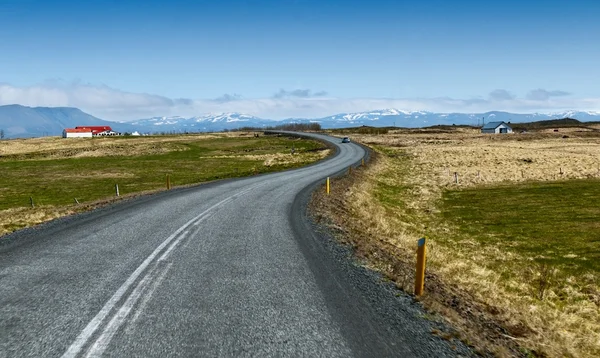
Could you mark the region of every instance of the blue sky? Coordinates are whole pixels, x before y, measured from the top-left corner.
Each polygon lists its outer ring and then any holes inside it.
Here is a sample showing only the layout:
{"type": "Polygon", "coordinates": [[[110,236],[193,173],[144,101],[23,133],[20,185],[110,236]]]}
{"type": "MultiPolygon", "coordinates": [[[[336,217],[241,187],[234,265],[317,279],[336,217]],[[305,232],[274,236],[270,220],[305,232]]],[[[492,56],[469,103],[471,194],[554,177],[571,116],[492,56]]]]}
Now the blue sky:
{"type": "Polygon", "coordinates": [[[323,116],[340,112],[362,111],[392,106],[404,110],[418,110],[474,112],[492,110],[553,112],[565,109],[600,110],[600,3],[589,1],[387,1],[324,1],[302,0],[256,1],[102,1],[0,0],[0,104],[18,103],[26,105],[75,106],[106,119],[125,120],[157,115],[196,115],[208,112],[239,111],[270,118],[323,116]]]}

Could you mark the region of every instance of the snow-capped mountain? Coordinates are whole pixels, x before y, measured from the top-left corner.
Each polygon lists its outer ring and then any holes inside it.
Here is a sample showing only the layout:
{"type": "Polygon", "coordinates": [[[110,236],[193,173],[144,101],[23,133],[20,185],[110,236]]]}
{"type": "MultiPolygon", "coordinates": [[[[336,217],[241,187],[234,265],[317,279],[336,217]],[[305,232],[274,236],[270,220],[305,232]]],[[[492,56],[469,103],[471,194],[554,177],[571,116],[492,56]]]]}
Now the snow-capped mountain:
{"type": "Polygon", "coordinates": [[[150,131],[207,131],[228,129],[232,129],[242,127],[256,126],[261,127],[264,120],[254,116],[237,113],[219,113],[215,114],[207,114],[199,116],[186,118],[178,116],[168,117],[155,117],[147,119],[142,119],[127,123],[138,126],[143,130],[150,131]]]}
{"type": "Polygon", "coordinates": [[[366,112],[352,113],[344,113],[312,120],[321,124],[323,128],[339,128],[365,125],[378,127],[389,126],[405,127],[409,128],[430,126],[437,125],[472,125],[476,126],[485,123],[493,121],[518,122],[530,122],[554,119],[571,118],[584,122],[589,121],[600,121],[600,112],[569,111],[546,114],[537,113],[531,114],[518,114],[506,112],[496,111],[481,113],[438,113],[423,111],[405,111],[394,109],[386,109],[366,112]]]}
{"type": "Polygon", "coordinates": [[[376,111],[352,113],[343,113],[314,120],[326,128],[331,127],[344,127],[360,125],[379,126],[389,126],[416,127],[424,125],[432,125],[427,123],[427,118],[435,115],[434,113],[422,111],[407,111],[395,109],[374,110],[376,111]]]}
{"type": "Polygon", "coordinates": [[[414,114],[425,114],[429,112],[415,112],[405,111],[394,109],[385,109],[382,110],[367,112],[352,113],[344,114],[339,114],[325,118],[336,121],[346,121],[351,122],[363,120],[378,120],[383,117],[400,116],[405,116],[414,114]]]}

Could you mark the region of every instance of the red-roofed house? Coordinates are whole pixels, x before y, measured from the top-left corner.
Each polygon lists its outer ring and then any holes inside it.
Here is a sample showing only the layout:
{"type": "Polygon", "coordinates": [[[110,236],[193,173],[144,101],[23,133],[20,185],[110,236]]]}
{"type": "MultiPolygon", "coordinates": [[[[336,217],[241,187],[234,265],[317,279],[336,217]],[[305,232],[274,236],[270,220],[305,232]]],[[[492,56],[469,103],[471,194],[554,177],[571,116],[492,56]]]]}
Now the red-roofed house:
{"type": "Polygon", "coordinates": [[[111,127],[109,126],[78,126],[74,128],[77,129],[82,129],[91,130],[93,136],[111,136],[118,135],[118,133],[113,131],[111,127]]]}

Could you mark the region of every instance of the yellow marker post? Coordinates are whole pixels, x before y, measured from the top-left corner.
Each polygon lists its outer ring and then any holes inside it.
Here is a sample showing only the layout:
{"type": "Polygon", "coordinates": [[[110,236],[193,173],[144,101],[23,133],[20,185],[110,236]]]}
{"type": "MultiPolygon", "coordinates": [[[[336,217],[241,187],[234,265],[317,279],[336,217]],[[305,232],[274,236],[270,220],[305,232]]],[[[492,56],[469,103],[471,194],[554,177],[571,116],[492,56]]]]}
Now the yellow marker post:
{"type": "Polygon", "coordinates": [[[326,192],[328,196],[330,193],[330,179],[331,178],[327,177],[326,184],[326,192]]]}
{"type": "Polygon", "coordinates": [[[418,240],[417,259],[416,269],[415,288],[415,295],[418,296],[422,295],[424,287],[425,273],[426,251],[426,238],[422,238],[418,240]]]}
{"type": "Polygon", "coordinates": [[[171,185],[170,176],[171,175],[167,174],[166,182],[167,188],[167,190],[170,190],[171,189],[171,185]]]}
{"type": "Polygon", "coordinates": [[[365,165],[365,161],[363,157],[361,160],[361,166],[364,166],[365,165]]]}

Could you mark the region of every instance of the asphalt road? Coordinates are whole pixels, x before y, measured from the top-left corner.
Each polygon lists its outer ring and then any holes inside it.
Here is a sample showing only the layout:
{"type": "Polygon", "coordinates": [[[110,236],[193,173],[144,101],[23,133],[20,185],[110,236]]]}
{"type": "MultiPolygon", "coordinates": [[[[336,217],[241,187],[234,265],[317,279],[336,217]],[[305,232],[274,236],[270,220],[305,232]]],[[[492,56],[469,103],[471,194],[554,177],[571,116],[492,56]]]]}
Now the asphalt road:
{"type": "Polygon", "coordinates": [[[339,172],[360,161],[366,152],[356,144],[339,144],[339,139],[320,137],[335,142],[340,149],[335,157],[312,166],[290,171],[181,189],[141,198],[12,234],[0,248],[0,357],[137,357],[324,356],[329,357],[346,356],[456,356],[457,352],[451,343],[430,335],[431,323],[421,318],[419,309],[408,296],[399,297],[389,288],[379,284],[375,275],[351,263],[344,251],[313,231],[304,211],[310,190],[327,176],[339,172]]]}

